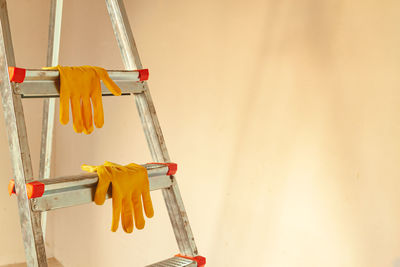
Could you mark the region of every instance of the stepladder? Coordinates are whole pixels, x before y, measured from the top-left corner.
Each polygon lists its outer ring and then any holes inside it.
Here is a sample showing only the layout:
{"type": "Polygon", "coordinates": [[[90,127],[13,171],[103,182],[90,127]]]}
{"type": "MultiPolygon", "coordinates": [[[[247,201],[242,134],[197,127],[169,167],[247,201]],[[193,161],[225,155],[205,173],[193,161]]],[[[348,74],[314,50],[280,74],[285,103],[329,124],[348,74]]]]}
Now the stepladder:
{"type": "MultiPolygon", "coordinates": [[[[55,111],[55,101],[59,94],[59,74],[57,70],[27,69],[17,68],[15,60],[6,0],[0,0],[0,87],[14,179],[8,190],[16,193],[27,266],[48,266],[44,242],[44,228],[46,224],[46,213],[52,210],[92,202],[94,192],[98,179],[97,174],[82,174],[50,178],[55,111]],[[23,98],[44,97],[39,176],[34,178],[22,102],[23,98]]],[[[147,83],[148,70],[143,68],[128,19],[123,0],[105,0],[106,5],[125,68],[125,70],[108,71],[109,75],[120,87],[123,95],[133,95],[152,158],[155,163],[143,164],[149,175],[150,190],[161,190],[163,195],[179,251],[176,256],[147,266],[205,266],[205,258],[199,255],[177,182],[176,173],[176,164],[171,162],[147,83]]],[[[63,0],[51,0],[47,62],[47,66],[54,66],[58,64],[62,16],[63,0]]],[[[103,96],[109,95],[106,90],[102,90],[103,96]]],[[[136,266],[133,261],[131,266],[136,266]]]]}

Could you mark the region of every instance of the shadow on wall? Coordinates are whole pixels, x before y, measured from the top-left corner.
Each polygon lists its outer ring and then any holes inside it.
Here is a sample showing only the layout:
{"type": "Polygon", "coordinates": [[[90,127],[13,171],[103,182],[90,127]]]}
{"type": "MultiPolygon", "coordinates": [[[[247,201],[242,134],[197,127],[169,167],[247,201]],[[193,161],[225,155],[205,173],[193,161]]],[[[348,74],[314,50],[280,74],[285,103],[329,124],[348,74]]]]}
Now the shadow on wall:
{"type": "MultiPolygon", "coordinates": [[[[235,150],[232,154],[230,172],[227,176],[225,200],[221,208],[217,233],[213,250],[216,259],[227,250],[241,251],[240,255],[230,258],[223,258],[216,266],[234,262],[236,266],[249,266],[257,263],[261,266],[281,266],[285,263],[308,259],[308,263],[319,263],[330,256],[342,257],[348,266],[367,266],[370,262],[367,256],[361,260],[354,252],[370,254],[363,244],[380,239],[372,233],[366,235],[365,221],[370,219],[363,209],[356,208],[364,205],[361,198],[366,196],[360,189],[360,168],[365,168],[363,142],[365,114],[362,88],[354,88],[352,76],[356,75],[363,81],[363,74],[353,67],[360,63],[347,58],[348,48],[346,42],[350,41],[352,20],[343,12],[345,1],[267,1],[263,7],[266,12],[260,45],[255,47],[252,68],[253,76],[248,78],[239,118],[240,124],[236,130],[235,150]],[[325,248],[316,257],[314,253],[316,244],[320,244],[325,248]],[[256,257],[252,260],[241,255],[262,255],[263,259],[256,257]],[[349,26],[342,19],[348,19],[349,26]],[[350,27],[350,32],[346,32],[346,27],[350,27]]],[[[237,51],[244,54],[249,51],[237,51]]]]}

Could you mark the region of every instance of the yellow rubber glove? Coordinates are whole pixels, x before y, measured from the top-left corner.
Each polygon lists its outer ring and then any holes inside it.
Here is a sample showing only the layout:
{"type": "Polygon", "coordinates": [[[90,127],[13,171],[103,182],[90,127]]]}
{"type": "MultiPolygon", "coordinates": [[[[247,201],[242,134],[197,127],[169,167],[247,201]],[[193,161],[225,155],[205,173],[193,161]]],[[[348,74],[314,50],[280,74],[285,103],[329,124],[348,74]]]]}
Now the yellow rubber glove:
{"type": "Polygon", "coordinates": [[[71,102],[71,107],[73,119],[73,125],[75,132],[89,134],[93,131],[92,108],[91,101],[93,105],[94,115],[94,123],[98,129],[104,125],[104,118],[102,100],[101,86],[100,79],[114,95],[121,95],[121,90],[109,77],[107,71],[103,68],[91,66],[69,67],[58,66],[54,67],[44,68],[45,69],[55,69],[59,71],[60,75],[60,122],[64,125],[68,123],[69,119],[69,102],[71,102]]]}
{"type": "Polygon", "coordinates": [[[98,205],[102,205],[105,201],[110,182],[112,185],[113,216],[111,231],[115,232],[118,228],[120,218],[121,216],[123,230],[128,233],[133,232],[133,220],[132,216],[134,216],[135,224],[137,229],[143,229],[145,225],[145,222],[143,214],[143,208],[147,217],[149,218],[153,217],[154,213],[149,188],[149,182],[146,168],[133,163],[124,166],[109,162],[105,162],[105,164],[99,166],[81,165],[82,170],[90,172],[97,172],[99,179],[95,194],[94,202],[98,205]],[[142,206],[142,199],[143,201],[143,207],[142,206]]]}

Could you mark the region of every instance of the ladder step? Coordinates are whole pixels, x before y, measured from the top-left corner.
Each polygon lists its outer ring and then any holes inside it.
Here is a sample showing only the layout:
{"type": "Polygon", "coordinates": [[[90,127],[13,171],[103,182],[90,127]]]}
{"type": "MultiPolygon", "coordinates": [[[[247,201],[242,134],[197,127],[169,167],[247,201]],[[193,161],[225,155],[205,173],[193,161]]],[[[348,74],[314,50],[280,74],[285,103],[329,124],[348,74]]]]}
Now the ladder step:
{"type": "MultiPolygon", "coordinates": [[[[59,97],[59,74],[58,70],[29,69],[25,69],[10,67],[9,70],[10,80],[16,82],[14,88],[14,92],[21,95],[24,98],[55,97],[59,97]]],[[[109,70],[108,73],[110,77],[120,88],[122,92],[122,95],[129,95],[133,93],[142,93],[145,89],[142,82],[148,79],[148,72],[147,68],[142,70],[135,70],[131,71],[119,70],[109,70]]],[[[107,89],[103,83],[101,83],[103,96],[112,96],[112,93],[107,89]]]]}
{"type": "MultiPolygon", "coordinates": [[[[28,193],[32,198],[33,203],[32,208],[35,211],[46,211],[78,205],[89,203],[93,201],[98,179],[97,173],[85,173],[79,175],[37,180],[27,184],[27,189],[28,193]]],[[[160,189],[168,188],[173,184],[172,175],[174,175],[176,170],[176,163],[170,163],[164,164],[160,163],[143,164],[142,166],[146,167],[148,173],[150,189],[152,191],[160,189]]],[[[13,187],[12,180],[9,187],[10,193],[15,191],[13,187]]],[[[111,198],[112,194],[111,187],[106,198],[111,198]]]]}
{"type": "Polygon", "coordinates": [[[148,267],[197,267],[197,262],[189,259],[178,257],[172,257],[172,258],[162,261],[149,265],[145,266],[148,267]]]}

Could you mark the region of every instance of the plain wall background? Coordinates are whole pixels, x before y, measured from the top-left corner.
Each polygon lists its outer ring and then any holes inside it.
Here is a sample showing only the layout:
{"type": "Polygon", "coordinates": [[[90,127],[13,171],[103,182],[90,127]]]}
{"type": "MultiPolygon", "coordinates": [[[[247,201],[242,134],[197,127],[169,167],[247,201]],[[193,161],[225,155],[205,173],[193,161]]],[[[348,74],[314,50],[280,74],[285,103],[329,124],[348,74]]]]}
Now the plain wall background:
{"type": "MultiPolygon", "coordinates": [[[[126,1],[127,10],[144,66],[150,69],[150,87],[172,160],[179,163],[178,180],[200,254],[207,256],[208,266],[336,266],[351,267],[400,266],[400,180],[400,94],[399,90],[400,78],[400,2],[392,0],[376,1],[369,0],[335,1],[322,0],[184,1],[136,1],[126,1]]],[[[49,215],[48,234],[49,251],[66,266],[142,266],[171,256],[178,252],[160,192],[152,192],[155,218],[146,221],[146,229],[127,235],[121,229],[116,233],[110,232],[111,216],[111,203],[101,206],[89,205],[56,211],[49,215]]],[[[132,97],[104,99],[105,126],[88,136],[74,134],[71,124],[62,127],[57,121],[55,149],[55,176],[80,172],[80,164],[101,164],[105,159],[122,163],[151,161],[132,97]]],[[[103,1],[65,0],[60,63],[66,65],[92,64],[119,70],[122,64],[103,1]]],[[[45,64],[48,12],[48,1],[14,0],[9,5],[18,63],[26,67],[39,67],[45,64]]],[[[15,200],[8,198],[4,189],[0,197],[1,238],[0,247],[0,263],[24,261],[15,200]]],[[[39,100],[27,104],[32,157],[37,166],[41,104],[39,100]]],[[[0,185],[6,188],[8,178],[12,175],[3,121],[0,125],[1,164],[4,176],[0,185]]]]}

